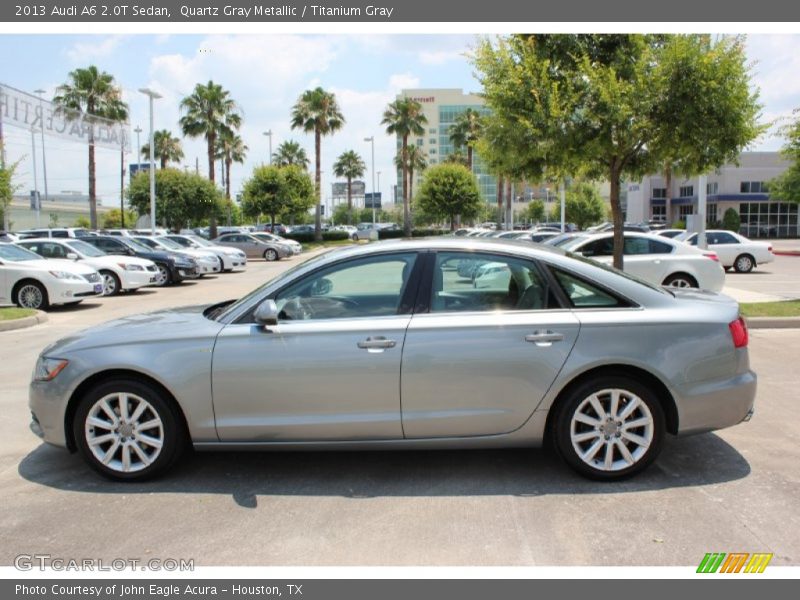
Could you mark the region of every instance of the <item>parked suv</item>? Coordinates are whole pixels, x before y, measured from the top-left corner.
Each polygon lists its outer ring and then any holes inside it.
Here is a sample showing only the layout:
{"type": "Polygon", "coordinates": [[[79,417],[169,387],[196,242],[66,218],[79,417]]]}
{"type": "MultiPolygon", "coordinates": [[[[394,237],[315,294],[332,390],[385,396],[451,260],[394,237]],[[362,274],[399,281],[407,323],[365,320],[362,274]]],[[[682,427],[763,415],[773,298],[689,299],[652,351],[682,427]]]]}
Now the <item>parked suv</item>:
{"type": "Polygon", "coordinates": [[[154,285],[159,287],[179,283],[188,278],[195,278],[199,276],[197,264],[192,258],[169,252],[155,251],[129,238],[120,236],[94,236],[81,239],[109,254],[116,255],[134,256],[154,261],[156,276],[154,285]]]}
{"type": "Polygon", "coordinates": [[[42,228],[30,229],[21,231],[17,234],[19,239],[42,238],[84,238],[94,235],[88,229],[82,228],[75,228],[68,227],[64,228],[42,228]]]}

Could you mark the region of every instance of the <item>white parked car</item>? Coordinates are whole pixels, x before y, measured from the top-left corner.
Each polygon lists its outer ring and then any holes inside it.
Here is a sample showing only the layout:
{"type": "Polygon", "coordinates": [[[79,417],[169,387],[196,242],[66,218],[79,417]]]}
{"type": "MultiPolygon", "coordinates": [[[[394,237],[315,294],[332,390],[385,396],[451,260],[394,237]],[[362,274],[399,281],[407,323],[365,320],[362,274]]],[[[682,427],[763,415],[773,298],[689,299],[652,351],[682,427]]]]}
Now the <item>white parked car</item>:
{"type": "Polygon", "coordinates": [[[664,229],[658,230],[653,232],[654,234],[659,236],[668,238],[673,239],[681,235],[686,233],[686,229],[675,229],[669,228],[671,229],[664,229]]]}
{"type": "Polygon", "coordinates": [[[82,228],[63,227],[59,228],[40,228],[23,230],[17,233],[19,239],[42,238],[79,238],[94,235],[88,229],[82,228]]]}
{"type": "MultiPolygon", "coordinates": [[[[624,232],[624,271],[656,285],[698,288],[719,292],[724,284],[725,274],[716,254],[712,251],[702,251],[671,239],[647,233],[624,232]]],[[[561,245],[562,249],[573,252],[609,265],[613,264],[613,232],[606,232],[594,234],[577,234],[561,245]]]]}
{"type": "Polygon", "coordinates": [[[238,267],[245,267],[247,263],[247,257],[245,253],[238,249],[225,246],[217,245],[193,233],[191,234],[169,234],[164,237],[180,245],[185,249],[190,249],[206,251],[214,253],[221,262],[222,271],[228,272],[238,267]]]}
{"type": "Polygon", "coordinates": [[[21,241],[17,244],[47,259],[66,261],[79,261],[97,271],[103,279],[103,296],[117,295],[120,291],[133,291],[145,286],[153,284],[156,280],[157,269],[155,263],[149,260],[131,256],[122,257],[109,255],[95,247],[79,239],[67,239],[40,238],[21,241]]]}
{"type": "Polygon", "coordinates": [[[23,308],[46,310],[49,306],[63,304],[76,304],[88,297],[100,296],[103,292],[102,279],[96,270],[86,265],[70,261],[56,261],[45,259],[35,253],[14,244],[0,243],[0,304],[15,304],[23,308]]]}
{"type": "Polygon", "coordinates": [[[162,237],[134,236],[134,240],[156,251],[169,252],[193,258],[197,263],[199,277],[205,274],[221,272],[222,268],[221,262],[215,254],[209,251],[186,248],[166,238],[162,237]]]}
{"type": "Polygon", "coordinates": [[[509,267],[507,263],[493,262],[489,262],[480,266],[476,269],[473,281],[473,287],[477,289],[487,289],[508,291],[511,275],[509,267]]]}
{"type": "Polygon", "coordinates": [[[299,255],[302,251],[302,245],[297,241],[266,232],[254,232],[250,234],[257,238],[270,242],[286,245],[291,249],[294,255],[299,255]]]}
{"type": "MultiPolygon", "coordinates": [[[[708,248],[717,254],[721,263],[725,269],[733,268],[740,273],[748,273],[759,265],[774,261],[774,255],[772,251],[772,246],[768,242],[754,241],[734,232],[723,230],[706,230],[706,239],[708,248]]],[[[684,234],[675,238],[693,246],[697,245],[697,233],[684,232],[684,234]]]]}

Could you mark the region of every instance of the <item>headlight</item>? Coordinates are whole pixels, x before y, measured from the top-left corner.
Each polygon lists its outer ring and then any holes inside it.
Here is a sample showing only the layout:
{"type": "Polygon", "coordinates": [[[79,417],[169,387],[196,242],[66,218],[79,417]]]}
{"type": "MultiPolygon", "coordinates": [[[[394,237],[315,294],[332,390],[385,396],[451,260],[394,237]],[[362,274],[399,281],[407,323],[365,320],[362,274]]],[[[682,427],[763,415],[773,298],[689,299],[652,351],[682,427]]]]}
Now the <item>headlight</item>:
{"type": "Polygon", "coordinates": [[[67,365],[68,361],[63,359],[49,358],[40,356],[37,362],[34,373],[34,380],[39,381],[49,381],[55,378],[67,365]]]}
{"type": "Polygon", "coordinates": [[[143,271],[144,269],[142,266],[134,264],[122,263],[118,263],[118,266],[123,269],[127,271],[143,271]]]}
{"type": "Polygon", "coordinates": [[[75,274],[67,272],[61,271],[48,271],[52,276],[58,279],[72,280],[76,280],[83,281],[83,278],[75,274]]]}

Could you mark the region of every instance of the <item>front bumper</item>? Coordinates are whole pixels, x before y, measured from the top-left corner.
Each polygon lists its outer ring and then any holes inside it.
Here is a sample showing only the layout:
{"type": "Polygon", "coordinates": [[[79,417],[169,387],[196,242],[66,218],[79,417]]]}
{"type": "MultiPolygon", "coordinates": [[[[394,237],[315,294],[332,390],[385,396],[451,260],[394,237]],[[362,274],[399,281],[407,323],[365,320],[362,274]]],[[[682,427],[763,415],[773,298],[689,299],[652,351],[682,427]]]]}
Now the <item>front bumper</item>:
{"type": "Polygon", "coordinates": [[[47,289],[49,302],[54,305],[75,302],[87,297],[97,296],[101,296],[103,292],[103,287],[102,282],[93,282],[73,280],[57,280],[47,284],[47,289]]]}
{"type": "Polygon", "coordinates": [[[141,271],[131,271],[125,270],[122,272],[121,283],[122,290],[134,290],[149,285],[155,281],[155,275],[149,271],[145,270],[141,271]]]}
{"type": "Polygon", "coordinates": [[[691,389],[682,393],[678,401],[679,435],[686,435],[707,432],[732,426],[748,420],[753,414],[757,385],[756,373],[748,371],[726,380],[714,380],[694,384],[691,389]]]}

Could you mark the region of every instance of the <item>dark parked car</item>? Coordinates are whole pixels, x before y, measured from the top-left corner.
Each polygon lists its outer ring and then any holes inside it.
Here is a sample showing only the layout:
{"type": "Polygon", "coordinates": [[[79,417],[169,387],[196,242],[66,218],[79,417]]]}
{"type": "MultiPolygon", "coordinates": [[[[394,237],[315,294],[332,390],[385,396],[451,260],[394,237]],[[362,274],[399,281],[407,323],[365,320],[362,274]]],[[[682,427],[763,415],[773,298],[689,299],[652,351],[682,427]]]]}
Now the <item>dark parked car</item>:
{"type": "Polygon", "coordinates": [[[130,238],[119,236],[95,236],[81,239],[108,254],[134,256],[151,260],[155,263],[156,275],[155,285],[160,287],[181,282],[185,279],[197,277],[198,273],[197,263],[194,259],[169,252],[154,251],[130,238]]]}

